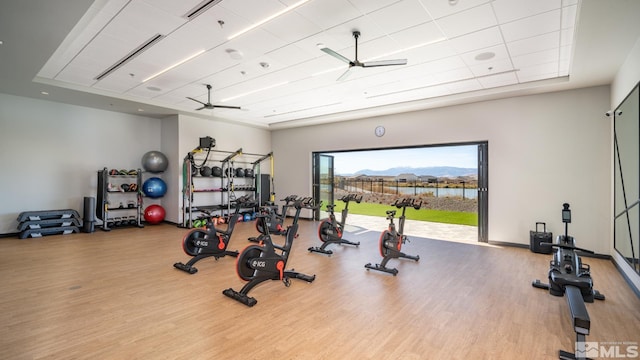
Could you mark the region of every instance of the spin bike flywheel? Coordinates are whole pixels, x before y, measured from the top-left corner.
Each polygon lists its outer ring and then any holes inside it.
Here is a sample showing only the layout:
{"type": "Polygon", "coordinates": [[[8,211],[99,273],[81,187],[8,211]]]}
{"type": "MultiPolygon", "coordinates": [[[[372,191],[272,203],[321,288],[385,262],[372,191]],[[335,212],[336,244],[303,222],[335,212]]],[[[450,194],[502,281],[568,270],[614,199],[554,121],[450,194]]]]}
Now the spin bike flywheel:
{"type": "Polygon", "coordinates": [[[258,245],[249,245],[241,252],[237,259],[236,264],[236,268],[238,276],[243,280],[248,281],[252,280],[255,274],[255,270],[251,268],[250,263],[251,259],[259,258],[262,255],[264,248],[258,245]]]}
{"type": "Polygon", "coordinates": [[[394,247],[399,252],[401,250],[402,242],[399,235],[395,238],[389,230],[386,230],[381,233],[379,244],[380,252],[382,257],[386,257],[394,247]]]}
{"type": "Polygon", "coordinates": [[[319,224],[318,230],[318,236],[321,241],[324,242],[331,240],[331,237],[341,238],[342,234],[339,228],[335,228],[332,224],[330,220],[326,219],[319,224]]]}
{"type": "Polygon", "coordinates": [[[201,251],[203,247],[196,246],[196,241],[205,241],[206,232],[200,229],[193,229],[186,234],[183,239],[183,249],[186,254],[190,256],[194,256],[198,255],[201,251]]]}

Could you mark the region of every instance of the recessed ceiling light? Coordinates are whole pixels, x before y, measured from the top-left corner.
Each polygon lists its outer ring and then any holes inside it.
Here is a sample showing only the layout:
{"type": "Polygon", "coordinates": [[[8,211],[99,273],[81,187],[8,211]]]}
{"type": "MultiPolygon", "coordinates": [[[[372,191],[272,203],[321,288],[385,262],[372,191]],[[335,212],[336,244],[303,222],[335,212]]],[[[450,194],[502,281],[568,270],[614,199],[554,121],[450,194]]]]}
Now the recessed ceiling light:
{"type": "Polygon", "coordinates": [[[139,108],[138,111],[139,112],[144,112],[144,109],[139,108]]]}
{"type": "Polygon", "coordinates": [[[1,41],[0,39],[0,45],[4,44],[3,43],[2,39],[1,41]]]}
{"type": "Polygon", "coordinates": [[[491,59],[495,57],[495,53],[493,52],[482,52],[484,53],[480,53],[475,56],[475,60],[482,61],[491,59]]]}
{"type": "Polygon", "coordinates": [[[236,60],[241,60],[243,59],[243,55],[240,51],[233,49],[227,49],[225,50],[231,59],[236,60]]]}
{"type": "Polygon", "coordinates": [[[49,93],[45,91],[41,91],[41,94],[44,95],[49,95],[49,93]]]}
{"type": "Polygon", "coordinates": [[[162,89],[158,87],[152,86],[148,86],[147,89],[151,91],[161,91],[162,89]]]}

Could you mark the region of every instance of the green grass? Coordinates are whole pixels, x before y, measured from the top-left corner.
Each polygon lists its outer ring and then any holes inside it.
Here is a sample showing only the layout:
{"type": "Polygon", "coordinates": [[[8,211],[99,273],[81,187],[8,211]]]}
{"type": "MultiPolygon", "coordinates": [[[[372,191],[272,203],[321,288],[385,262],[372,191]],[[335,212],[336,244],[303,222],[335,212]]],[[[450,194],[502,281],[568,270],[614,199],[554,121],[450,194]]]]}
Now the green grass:
{"type": "MultiPolygon", "coordinates": [[[[414,208],[407,208],[405,215],[406,219],[461,225],[477,226],[478,222],[478,217],[477,213],[465,212],[459,212],[424,209],[415,210],[414,208]]],[[[401,215],[401,210],[389,205],[372,203],[359,203],[351,202],[349,205],[349,214],[353,214],[386,217],[386,210],[397,209],[396,218],[401,215]]],[[[340,220],[340,213],[344,207],[344,203],[337,200],[335,210],[336,215],[340,220]]],[[[327,209],[323,205],[323,210],[327,209]]]]}

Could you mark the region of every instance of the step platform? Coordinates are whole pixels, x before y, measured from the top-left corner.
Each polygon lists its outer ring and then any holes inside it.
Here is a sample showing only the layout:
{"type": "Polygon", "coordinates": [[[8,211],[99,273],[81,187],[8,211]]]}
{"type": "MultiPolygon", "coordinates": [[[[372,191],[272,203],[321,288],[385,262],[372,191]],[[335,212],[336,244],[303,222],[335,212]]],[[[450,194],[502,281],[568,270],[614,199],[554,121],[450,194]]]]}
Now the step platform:
{"type": "Polygon", "coordinates": [[[78,228],[82,226],[82,221],[77,211],[72,209],[62,209],[60,210],[28,211],[20,213],[17,219],[19,223],[18,227],[20,239],[33,238],[37,238],[49,235],[69,234],[81,232],[78,228]]]}

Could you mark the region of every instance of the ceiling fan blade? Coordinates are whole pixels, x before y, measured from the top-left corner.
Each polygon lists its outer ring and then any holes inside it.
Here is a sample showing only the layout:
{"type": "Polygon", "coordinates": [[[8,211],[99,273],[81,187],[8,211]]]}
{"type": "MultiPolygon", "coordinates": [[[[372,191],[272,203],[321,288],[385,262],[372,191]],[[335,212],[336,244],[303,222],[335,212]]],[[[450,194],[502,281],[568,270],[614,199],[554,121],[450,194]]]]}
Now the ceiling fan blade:
{"type": "Polygon", "coordinates": [[[235,106],[216,105],[213,105],[214,108],[218,108],[235,109],[241,109],[241,107],[235,106]]]}
{"type": "Polygon", "coordinates": [[[364,67],[372,67],[385,66],[402,65],[406,65],[407,63],[407,59],[396,59],[394,60],[389,60],[371,61],[362,63],[363,68],[364,67]]]}
{"type": "Polygon", "coordinates": [[[197,102],[203,105],[207,105],[205,103],[196,99],[189,97],[186,98],[197,102]]]}
{"type": "Polygon", "coordinates": [[[202,110],[206,108],[206,106],[202,106],[202,107],[195,109],[197,111],[202,110]]]}
{"type": "Polygon", "coordinates": [[[351,75],[352,71],[351,72],[352,68],[351,66],[339,77],[338,77],[336,81],[343,81],[345,80],[351,75]]]}
{"type": "Polygon", "coordinates": [[[336,52],[329,48],[325,47],[324,47],[320,49],[320,50],[342,61],[347,63],[351,63],[351,60],[336,52]]]}

